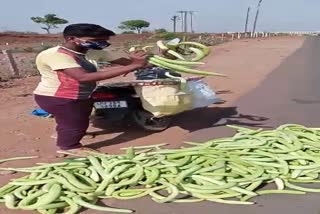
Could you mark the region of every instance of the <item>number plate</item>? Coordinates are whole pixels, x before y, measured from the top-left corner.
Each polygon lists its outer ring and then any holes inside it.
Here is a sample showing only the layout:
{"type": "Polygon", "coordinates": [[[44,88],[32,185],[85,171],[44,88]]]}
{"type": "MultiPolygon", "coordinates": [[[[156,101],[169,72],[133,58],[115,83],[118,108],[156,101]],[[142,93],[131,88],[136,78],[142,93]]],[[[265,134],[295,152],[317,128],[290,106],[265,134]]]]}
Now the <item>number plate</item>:
{"type": "Polygon", "coordinates": [[[123,108],[127,108],[128,106],[126,101],[111,101],[107,102],[96,102],[94,103],[94,107],[97,109],[106,109],[123,108]]]}

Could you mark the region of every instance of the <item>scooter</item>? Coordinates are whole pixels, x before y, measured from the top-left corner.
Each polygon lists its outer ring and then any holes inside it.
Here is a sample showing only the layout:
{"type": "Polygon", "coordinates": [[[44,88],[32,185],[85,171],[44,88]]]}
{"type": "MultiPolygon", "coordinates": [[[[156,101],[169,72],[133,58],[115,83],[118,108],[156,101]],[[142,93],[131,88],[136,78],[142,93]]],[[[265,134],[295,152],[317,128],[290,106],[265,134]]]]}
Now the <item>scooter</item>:
{"type": "Polygon", "coordinates": [[[139,70],[135,73],[136,79],[135,81],[104,84],[97,86],[91,97],[94,101],[94,118],[105,119],[109,121],[118,121],[127,120],[132,121],[140,127],[148,131],[159,132],[167,129],[170,125],[173,117],[171,116],[156,118],[149,112],[143,109],[142,103],[134,88],[137,85],[152,85],[161,84],[161,81],[170,81],[174,84],[180,84],[180,82],[171,78],[167,75],[169,71],[169,76],[182,77],[179,73],[156,67],[139,70]]]}
{"type": "MultiPolygon", "coordinates": [[[[174,116],[167,116],[158,118],[143,108],[141,99],[136,93],[134,88],[137,84],[138,86],[163,84],[160,82],[166,81],[167,83],[171,81],[172,84],[181,84],[179,79],[181,76],[179,73],[169,70],[157,67],[152,67],[139,70],[135,73],[136,80],[131,82],[122,82],[99,85],[93,93],[92,98],[94,101],[94,116],[100,118],[110,121],[118,121],[127,120],[130,122],[134,122],[140,127],[148,131],[159,132],[166,130],[170,125],[174,116]]],[[[175,44],[179,43],[180,39],[176,38],[167,43],[175,44]]],[[[189,80],[194,80],[194,78],[190,78],[189,80]]]]}

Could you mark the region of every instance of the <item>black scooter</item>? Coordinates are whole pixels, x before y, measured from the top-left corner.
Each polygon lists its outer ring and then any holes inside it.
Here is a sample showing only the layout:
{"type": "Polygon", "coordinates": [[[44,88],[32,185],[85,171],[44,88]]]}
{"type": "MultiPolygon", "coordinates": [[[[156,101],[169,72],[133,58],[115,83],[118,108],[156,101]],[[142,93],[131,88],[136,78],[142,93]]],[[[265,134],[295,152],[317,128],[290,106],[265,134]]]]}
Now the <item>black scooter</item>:
{"type": "Polygon", "coordinates": [[[140,127],[146,130],[159,132],[168,128],[172,120],[172,116],[168,116],[159,118],[154,117],[151,113],[143,109],[142,103],[133,86],[140,85],[161,84],[161,81],[172,81],[172,84],[181,84],[176,80],[169,78],[167,74],[169,71],[170,76],[181,77],[179,73],[156,67],[140,70],[135,73],[136,80],[131,82],[122,82],[99,85],[93,93],[92,97],[94,101],[94,118],[105,119],[109,121],[119,121],[127,119],[136,123],[140,127]]]}

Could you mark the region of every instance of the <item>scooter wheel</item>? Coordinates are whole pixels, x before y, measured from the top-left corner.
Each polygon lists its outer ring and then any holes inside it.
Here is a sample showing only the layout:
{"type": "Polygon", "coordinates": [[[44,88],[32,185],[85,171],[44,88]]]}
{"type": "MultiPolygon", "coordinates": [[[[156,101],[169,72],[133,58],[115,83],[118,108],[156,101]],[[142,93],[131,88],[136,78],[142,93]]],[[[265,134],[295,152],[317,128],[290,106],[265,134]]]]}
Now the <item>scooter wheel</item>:
{"type": "Polygon", "coordinates": [[[148,131],[159,132],[163,131],[169,128],[170,125],[172,120],[172,117],[168,116],[166,117],[156,118],[149,112],[142,110],[137,110],[132,113],[133,121],[134,119],[135,123],[144,129],[148,131]]]}

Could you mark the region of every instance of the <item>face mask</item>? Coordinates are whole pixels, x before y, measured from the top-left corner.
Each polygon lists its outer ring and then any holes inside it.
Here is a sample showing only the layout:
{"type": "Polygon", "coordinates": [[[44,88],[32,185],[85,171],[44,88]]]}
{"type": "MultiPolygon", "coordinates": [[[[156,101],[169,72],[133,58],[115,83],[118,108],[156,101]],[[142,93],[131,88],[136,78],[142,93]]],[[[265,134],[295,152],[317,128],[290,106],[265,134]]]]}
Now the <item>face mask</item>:
{"type": "Polygon", "coordinates": [[[109,42],[105,41],[85,41],[80,39],[78,39],[82,41],[79,45],[83,47],[84,48],[88,49],[101,50],[110,46],[111,44],[109,42]]]}

